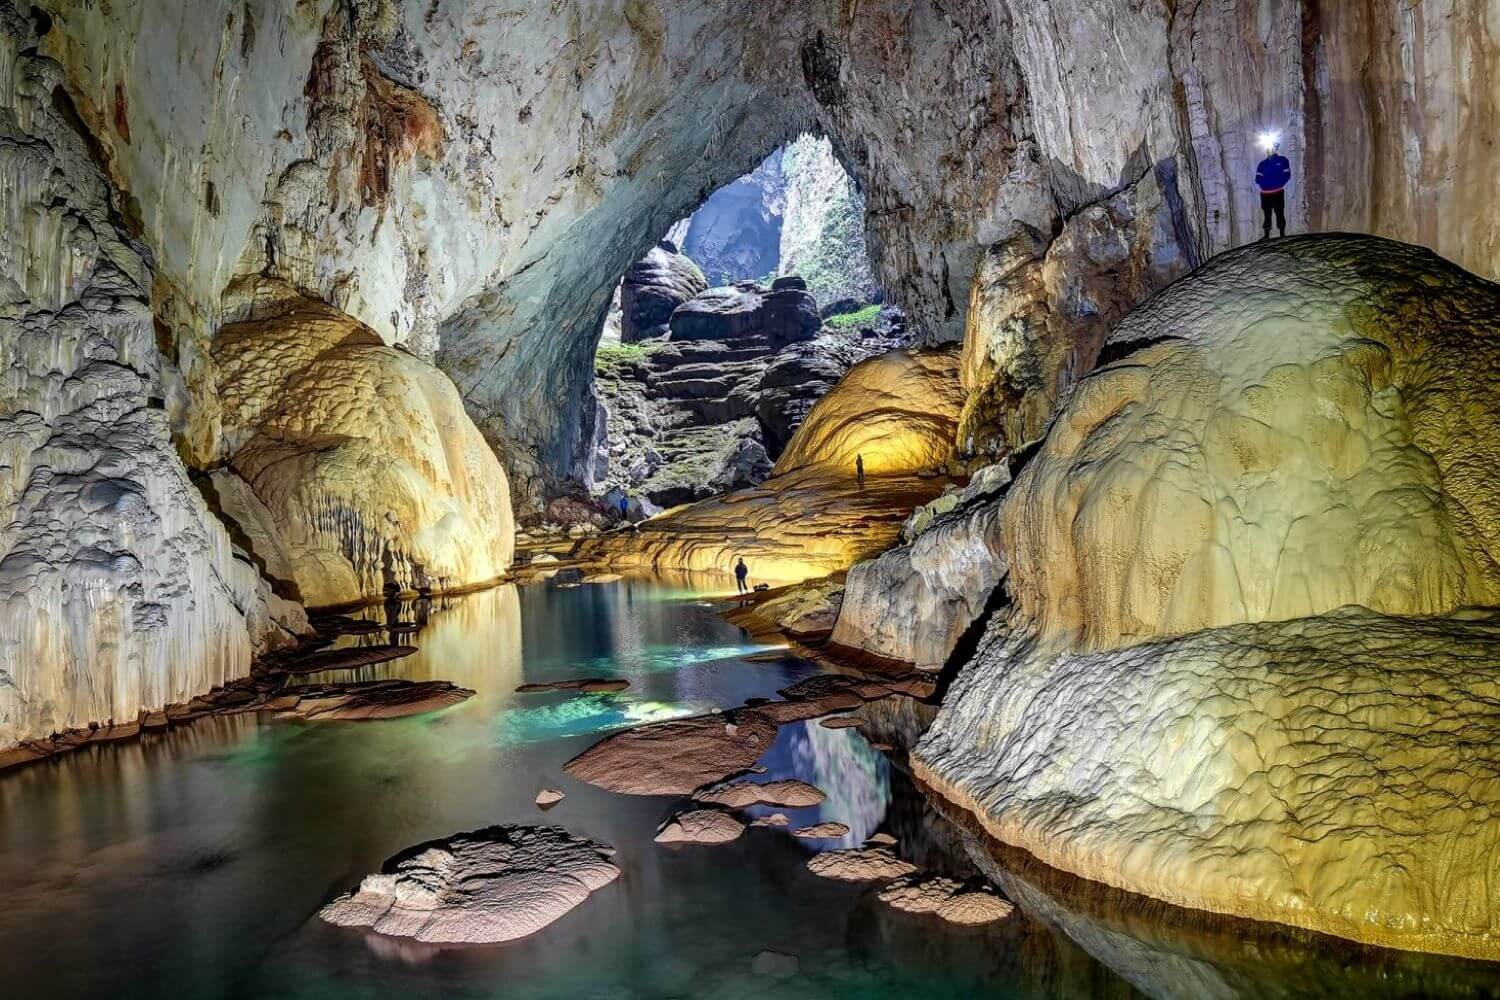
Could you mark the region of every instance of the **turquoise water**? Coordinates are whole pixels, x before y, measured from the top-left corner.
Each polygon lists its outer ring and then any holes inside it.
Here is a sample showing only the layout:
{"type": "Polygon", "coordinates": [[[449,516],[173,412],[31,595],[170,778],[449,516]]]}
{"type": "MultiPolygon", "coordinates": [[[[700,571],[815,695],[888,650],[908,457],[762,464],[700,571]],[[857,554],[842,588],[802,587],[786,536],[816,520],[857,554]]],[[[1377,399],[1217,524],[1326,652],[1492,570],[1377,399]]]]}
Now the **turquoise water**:
{"type": "Polygon", "coordinates": [[[252,716],[206,720],[139,742],[90,750],[0,776],[0,996],[404,998],[1367,996],[1487,996],[1500,979],[1496,966],[1352,948],[1320,938],[1210,920],[1109,895],[1010,860],[943,819],[886,756],[873,751],[856,730],[786,726],[762,759],[769,777],[802,777],[829,793],[817,809],[785,810],[796,824],[834,818],[850,826],[849,844],[885,829],[924,867],[997,880],[1023,910],[998,926],[965,929],[891,911],[868,888],[815,878],[803,866],[815,846],[770,829],[753,829],[730,846],[666,848],[651,840],[674,800],[613,795],[564,778],[559,766],[605,732],[641,721],[687,715],[770,695],[816,668],[796,658],[774,656],[678,588],[636,581],[592,586],[505,588],[393,611],[423,621],[416,656],[366,669],[366,675],[446,678],[480,692],[467,703],[421,718],[362,723],[286,724],[252,716]],[[623,877],[532,938],[499,946],[440,950],[323,925],[314,915],[323,903],[409,844],[499,822],[554,823],[617,847],[623,877]],[[515,694],[522,682],[617,674],[632,681],[619,695],[515,694]],[[752,959],[765,949],[798,956],[798,975],[780,980],[753,972],[752,959]],[[542,814],[531,801],[544,783],[567,791],[564,802],[542,814]]]}

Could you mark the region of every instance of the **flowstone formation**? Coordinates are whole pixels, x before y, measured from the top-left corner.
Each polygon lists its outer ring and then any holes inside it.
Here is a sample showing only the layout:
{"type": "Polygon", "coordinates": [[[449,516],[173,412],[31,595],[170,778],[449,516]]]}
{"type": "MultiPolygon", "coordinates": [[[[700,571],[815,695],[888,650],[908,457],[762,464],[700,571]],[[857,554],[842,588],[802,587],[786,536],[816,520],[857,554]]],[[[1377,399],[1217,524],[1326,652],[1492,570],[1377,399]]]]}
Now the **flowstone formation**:
{"type": "Polygon", "coordinates": [[[952,454],[956,420],[965,399],[957,377],[957,354],[951,350],[893,351],[862,362],[851,369],[832,391],[815,405],[774,466],[777,475],[815,467],[839,470],[852,477],[859,458],[867,475],[901,474],[934,469],[944,465],[952,454]]]}
{"type": "Polygon", "coordinates": [[[61,66],[34,53],[32,25],[0,3],[0,413],[0,748],[89,723],[132,725],[142,716],[247,672],[253,655],[288,643],[307,626],[301,612],[272,596],[191,483],[172,446],[150,308],[152,273],[146,249],[126,231],[86,141],[71,122],[61,66]]]}
{"type": "Polygon", "coordinates": [[[337,926],[368,928],[376,933],[436,944],[471,944],[498,943],[524,937],[552,923],[619,876],[612,849],[556,827],[495,826],[417,845],[388,860],[381,873],[366,876],[355,890],[325,905],[318,916],[337,926]]]}
{"type": "Polygon", "coordinates": [[[266,574],[308,605],[327,605],[398,592],[441,590],[495,580],[509,567],[514,535],[507,480],[494,454],[470,420],[452,383],[431,365],[383,343],[368,327],[329,307],[295,297],[258,310],[266,314],[221,329],[213,346],[223,413],[222,436],[230,462],[213,480],[223,510],[243,531],[266,574]]]}
{"type": "Polygon", "coordinates": [[[1500,651],[1500,616],[1470,606],[1500,604],[1500,495],[1491,472],[1500,456],[1500,290],[1423,250],[1367,237],[1304,237],[1227,253],[1137,309],[1113,333],[1105,350],[1122,356],[1080,383],[1002,502],[1001,540],[1014,607],[960,673],[913,759],[917,776],[975,812],[994,835],[1059,868],[1181,905],[1302,926],[1374,944],[1483,957],[1500,957],[1500,905],[1492,860],[1500,854],[1500,726],[1491,667],[1500,651]]]}

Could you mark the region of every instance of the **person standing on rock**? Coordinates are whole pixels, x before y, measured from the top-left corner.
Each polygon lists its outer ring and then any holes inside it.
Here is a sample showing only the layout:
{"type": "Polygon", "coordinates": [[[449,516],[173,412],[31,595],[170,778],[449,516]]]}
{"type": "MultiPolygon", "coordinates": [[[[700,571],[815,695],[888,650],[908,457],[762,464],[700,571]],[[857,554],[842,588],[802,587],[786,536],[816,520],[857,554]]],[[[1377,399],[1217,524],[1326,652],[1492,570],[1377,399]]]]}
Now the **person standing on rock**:
{"type": "Polygon", "coordinates": [[[748,567],[743,558],[744,557],[740,557],[734,569],[735,576],[737,581],[737,588],[738,592],[742,593],[746,592],[747,588],[748,567]]]}
{"type": "Polygon", "coordinates": [[[1285,189],[1291,177],[1290,161],[1280,153],[1280,145],[1274,136],[1267,136],[1263,141],[1268,155],[1258,165],[1255,178],[1259,189],[1263,216],[1263,241],[1269,238],[1274,213],[1279,237],[1286,236],[1285,203],[1285,189]]]}
{"type": "Polygon", "coordinates": [[[628,520],[629,502],[628,495],[622,494],[618,503],[618,507],[621,521],[624,522],[628,520]]]}
{"type": "Polygon", "coordinates": [[[858,486],[862,488],[864,484],[864,466],[862,454],[857,454],[856,459],[856,473],[858,486]]]}

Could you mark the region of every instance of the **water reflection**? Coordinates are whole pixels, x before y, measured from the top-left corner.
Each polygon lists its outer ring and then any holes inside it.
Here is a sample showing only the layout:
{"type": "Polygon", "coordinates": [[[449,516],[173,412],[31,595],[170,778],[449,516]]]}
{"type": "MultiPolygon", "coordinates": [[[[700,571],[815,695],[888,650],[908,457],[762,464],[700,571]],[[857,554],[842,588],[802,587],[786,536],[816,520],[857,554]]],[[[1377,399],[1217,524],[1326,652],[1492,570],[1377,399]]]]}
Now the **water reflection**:
{"type": "MultiPolygon", "coordinates": [[[[879,904],[872,887],[817,879],[804,866],[810,852],[840,844],[797,840],[784,830],[753,829],[729,846],[665,849],[651,838],[674,799],[613,795],[567,779],[559,769],[603,728],[767,697],[815,668],[794,656],[746,658],[757,646],[677,587],[630,581],[599,586],[503,588],[462,597],[367,609],[378,621],[422,621],[417,655],[363,669],[357,676],[449,679],[479,693],[441,714],[371,723],[282,723],[250,715],[206,720],[132,742],[90,749],[0,776],[0,982],[6,996],[73,995],[318,998],[367,996],[532,998],[713,996],[1028,997],[1490,996],[1495,965],[1353,948],[1318,937],[1190,914],[1081,883],[1003,850],[952,822],[855,729],[828,730],[813,722],[784,727],[763,758],[767,778],[797,777],[820,786],[828,798],[814,810],[785,810],[797,826],[831,819],[849,825],[851,845],[879,829],[897,836],[901,853],[928,871],[992,878],[1021,908],[1015,918],[985,928],[957,928],[879,904]],[[322,903],[410,844],[498,822],[550,822],[616,846],[624,876],[539,935],[494,948],[429,949],[322,925],[314,916],[322,903]],[[520,683],[597,674],[632,679],[621,694],[516,694],[520,683]],[[798,956],[799,972],[787,981],[757,975],[752,961],[764,949],[798,956]],[[565,789],[568,798],[543,815],[531,801],[543,783],[565,789]]],[[[861,709],[871,738],[901,744],[919,732],[925,717],[901,701],[861,709]]],[[[344,641],[414,641],[397,633],[344,641]]]]}

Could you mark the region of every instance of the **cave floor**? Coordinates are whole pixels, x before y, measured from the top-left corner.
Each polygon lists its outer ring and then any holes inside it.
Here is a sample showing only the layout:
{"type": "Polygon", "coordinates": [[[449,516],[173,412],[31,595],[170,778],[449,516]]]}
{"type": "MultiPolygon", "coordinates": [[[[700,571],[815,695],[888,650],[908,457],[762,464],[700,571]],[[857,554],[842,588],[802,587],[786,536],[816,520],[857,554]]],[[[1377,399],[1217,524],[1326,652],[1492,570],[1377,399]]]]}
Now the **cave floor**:
{"type": "MultiPolygon", "coordinates": [[[[1067,877],[1005,866],[935,809],[904,773],[902,754],[877,752],[857,728],[828,729],[811,720],[784,726],[761,759],[767,778],[799,777],[828,792],[821,806],[785,810],[793,826],[833,820],[851,827],[843,840],[806,841],[777,829],[752,829],[729,845],[666,847],[651,840],[676,799],[612,794],[564,777],[560,765],[609,731],[646,721],[692,715],[768,696],[821,668],[729,625],[715,612],[726,578],[636,579],[581,586],[565,572],[552,580],[405,605],[396,614],[419,622],[417,655],[361,669],[360,678],[447,679],[478,692],[470,701],[427,716],[365,723],[294,723],[254,715],[211,717],[131,742],[94,747],[0,775],[0,963],[8,995],[353,997],[982,996],[1025,997],[1475,995],[1494,966],[1346,947],[1329,939],[1253,929],[1201,928],[1171,908],[1130,909],[1107,898],[1071,903],[1067,877]],[[616,847],[623,875],[548,928],[511,944],[444,950],[325,925],[315,917],[321,905],[410,844],[496,823],[553,824],[616,847]],[[875,887],[816,878],[804,866],[813,852],[858,843],[877,831],[895,836],[899,853],[930,871],[998,881],[1020,910],[997,925],[963,928],[894,910],[875,899],[875,887]],[[518,694],[518,684],[614,676],[631,682],[621,692],[518,694]],[[796,971],[784,980],[754,970],[765,950],[796,957],[796,971]],[[541,786],[560,787],[567,798],[544,813],[532,801],[541,786]]],[[[861,708],[869,740],[903,745],[914,733],[903,698],[861,708]]],[[[342,643],[388,641],[379,633],[342,643]]],[[[787,971],[781,959],[758,966],[787,971]]]]}

